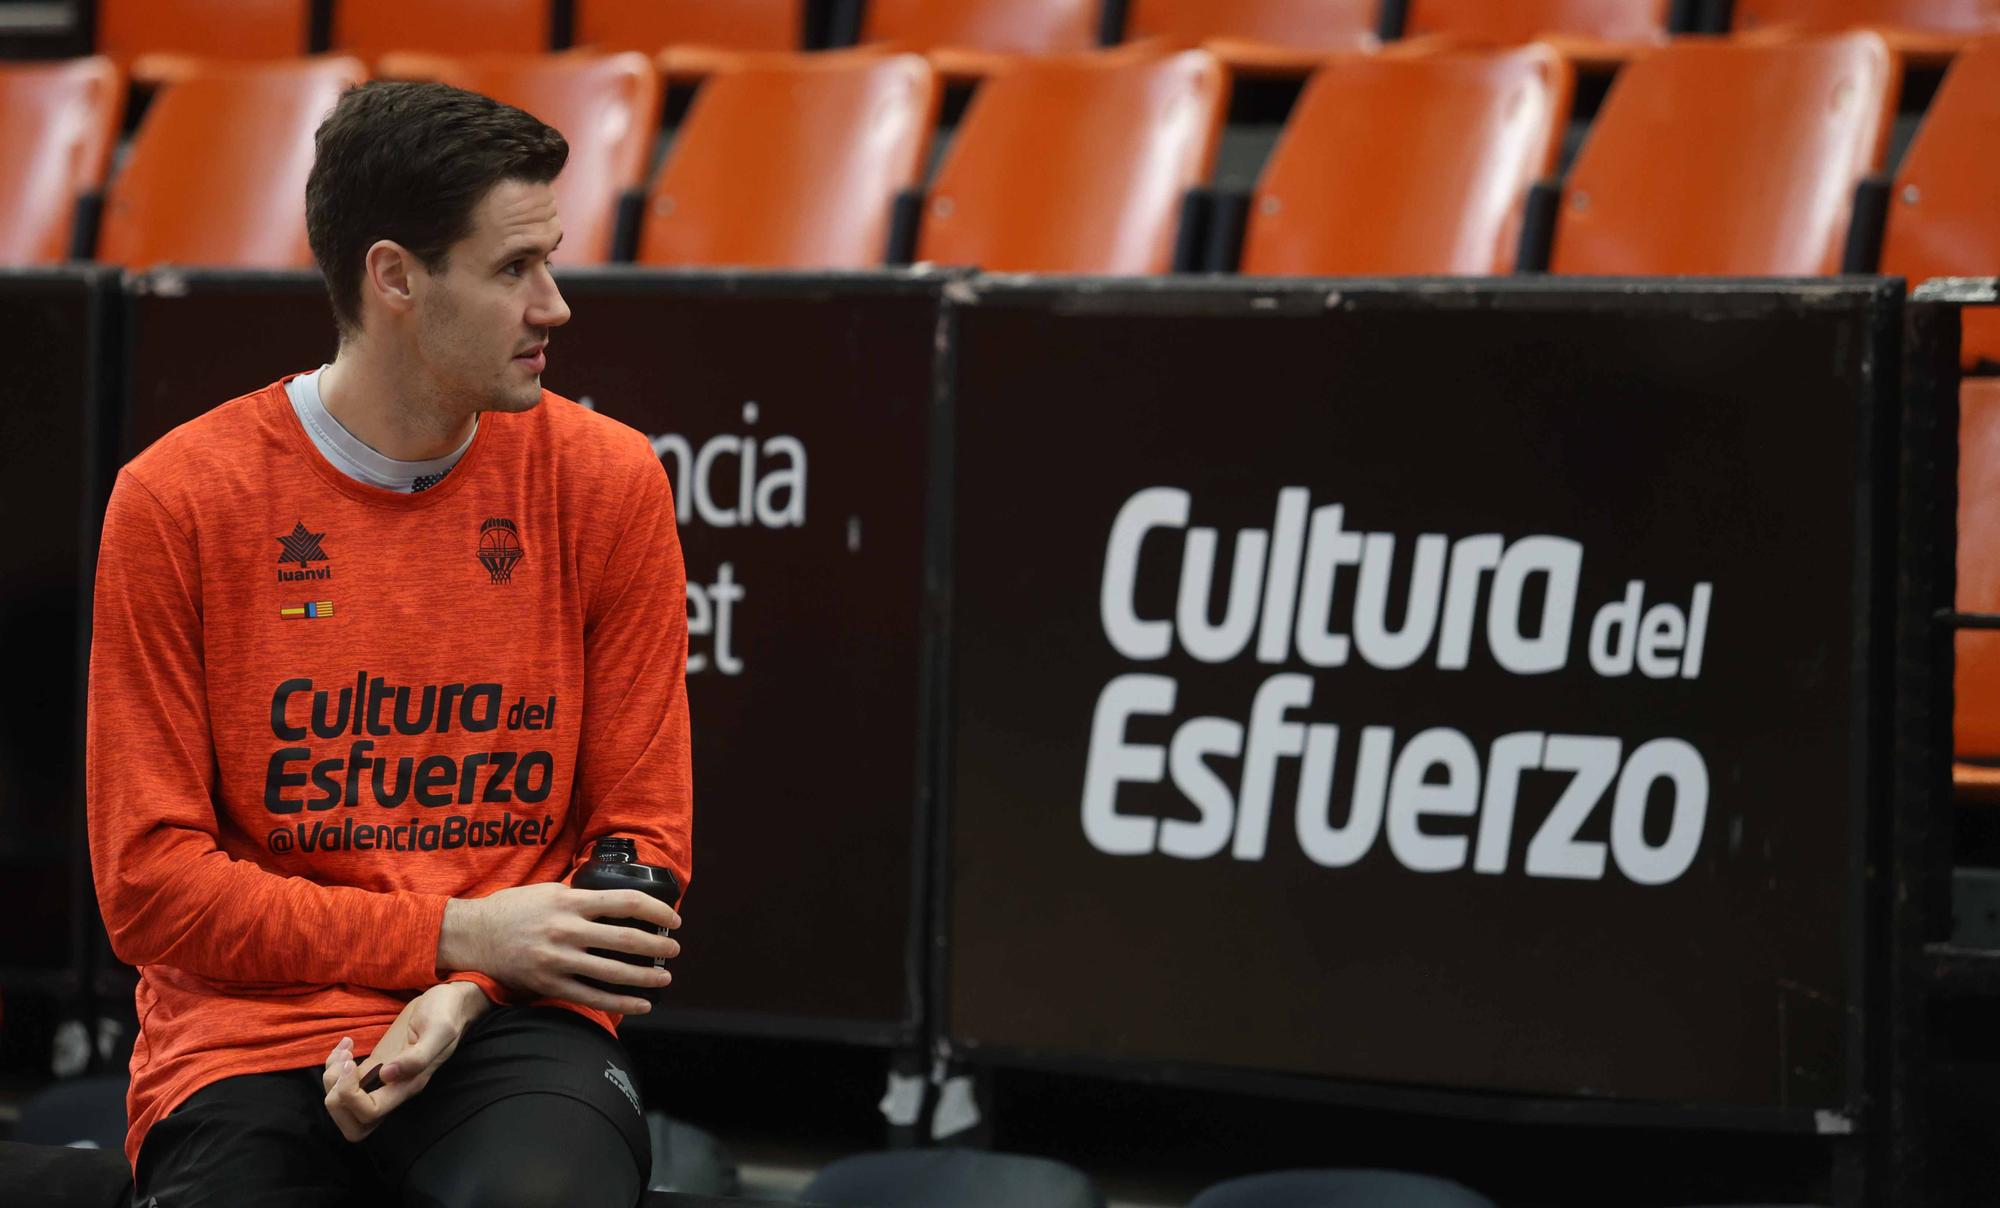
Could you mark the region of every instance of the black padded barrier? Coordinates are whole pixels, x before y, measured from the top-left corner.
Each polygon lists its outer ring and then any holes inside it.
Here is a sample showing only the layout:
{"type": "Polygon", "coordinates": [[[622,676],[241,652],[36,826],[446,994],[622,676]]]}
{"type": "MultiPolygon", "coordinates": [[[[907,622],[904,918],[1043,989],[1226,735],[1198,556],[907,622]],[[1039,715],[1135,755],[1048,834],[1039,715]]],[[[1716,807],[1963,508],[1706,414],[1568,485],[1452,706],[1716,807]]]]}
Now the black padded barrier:
{"type": "Polygon", "coordinates": [[[75,994],[96,921],[84,846],[81,691],[100,490],[106,458],[102,426],[119,359],[105,347],[115,324],[115,271],[70,269],[0,272],[0,323],[14,355],[0,385],[0,601],[0,649],[5,651],[8,690],[0,696],[0,911],[14,922],[0,931],[0,987],[75,994]]]}
{"type": "Polygon", "coordinates": [[[1981,1060],[1992,1002],[2000,993],[2000,953],[1981,943],[1976,900],[1959,898],[1960,877],[1976,887],[1992,860],[1978,840],[1986,804],[1957,801],[1954,789],[1954,683],[1957,640],[1970,631],[2000,628],[2000,615],[1960,611],[1956,580],[1959,543],[1959,462],[1962,312],[2000,305],[2000,278],[1945,278],[1918,284],[1904,313],[1901,504],[1899,523],[1895,808],[1885,828],[1883,866],[1894,889],[1883,905],[1885,932],[1876,957],[1887,977],[1887,1024],[1873,1053],[1875,1091],[1885,1128],[1869,1153],[1869,1203],[1977,1202],[1994,1183],[1992,1147],[1970,1141],[1992,1118],[1990,1068],[1981,1060]]]}
{"type": "Polygon", "coordinates": [[[964,1062],[1039,1065],[1517,1119],[1598,1119],[1845,1134],[1862,1127],[1868,824],[1886,807],[1900,283],[1868,281],[1124,282],[986,279],[948,305],[952,587],[937,1010],[946,1050],[964,1062]]]}
{"type": "Polygon", "coordinates": [[[546,386],[647,432],[673,480],[688,582],[696,799],[696,866],[671,1008],[656,1023],[893,1043],[915,1042],[921,1014],[927,667],[924,498],[935,341],[945,275],[926,272],[807,276],[779,274],[672,274],[567,272],[561,281],[576,318],[553,338],[546,386]]]}

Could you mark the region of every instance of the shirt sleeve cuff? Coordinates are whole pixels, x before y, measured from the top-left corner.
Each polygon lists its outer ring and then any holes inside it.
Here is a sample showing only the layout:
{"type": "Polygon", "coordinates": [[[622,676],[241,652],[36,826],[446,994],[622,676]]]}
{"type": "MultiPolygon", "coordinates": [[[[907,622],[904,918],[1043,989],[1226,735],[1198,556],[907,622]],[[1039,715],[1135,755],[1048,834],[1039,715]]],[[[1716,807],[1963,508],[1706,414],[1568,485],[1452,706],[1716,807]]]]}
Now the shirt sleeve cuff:
{"type": "Polygon", "coordinates": [[[437,952],[447,898],[443,894],[405,893],[364,895],[373,910],[366,912],[357,929],[356,968],[349,979],[367,985],[423,990],[437,983],[437,952]],[[396,937],[398,942],[379,945],[368,942],[368,936],[396,937]]]}
{"type": "Polygon", "coordinates": [[[456,971],[446,978],[446,982],[460,982],[472,984],[480,989],[493,1005],[512,1005],[513,997],[507,989],[488,975],[475,971],[456,971]]]}

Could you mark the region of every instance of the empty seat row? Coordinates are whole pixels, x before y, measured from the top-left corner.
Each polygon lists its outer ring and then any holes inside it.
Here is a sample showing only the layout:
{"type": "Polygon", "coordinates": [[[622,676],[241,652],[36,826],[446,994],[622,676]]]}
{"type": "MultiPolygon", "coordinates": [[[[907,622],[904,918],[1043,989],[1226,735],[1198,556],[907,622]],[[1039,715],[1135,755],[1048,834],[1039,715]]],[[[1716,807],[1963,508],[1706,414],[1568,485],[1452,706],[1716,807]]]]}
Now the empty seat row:
{"type": "MultiPolygon", "coordinates": [[[[190,57],[241,59],[290,57],[310,50],[312,0],[98,0],[99,50],[144,79],[177,75],[190,57]]],[[[1381,0],[1127,0],[1122,33],[1129,40],[1161,39],[1177,45],[1207,44],[1238,68],[1293,63],[1283,51],[1325,53],[1372,46],[1383,20],[1381,0]]],[[[963,52],[958,61],[974,63],[982,53],[1069,53],[1097,45],[1105,19],[1101,0],[866,0],[859,4],[858,40],[900,50],[963,52]]],[[[442,54],[535,53],[549,48],[555,20],[554,0],[335,0],[329,49],[376,62],[386,53],[411,50],[442,54]]],[[[802,46],[806,0],[573,0],[573,39],[581,47],[654,53],[671,46],[694,52],[682,62],[706,71],[705,51],[784,51],[802,46]]],[[[1609,44],[1655,43],[1669,34],[1675,5],[1666,0],[1405,0],[1402,36],[1502,45],[1555,36],[1609,44]]],[[[2000,30],[2000,5],[1993,0],[1734,0],[1733,29],[1830,31],[1854,27],[1879,28],[1919,50],[1946,53],[1967,36],[2000,30]]]]}
{"type": "MultiPolygon", "coordinates": [[[[649,264],[829,268],[883,263],[899,198],[921,184],[938,100],[937,73],[919,56],[851,53],[767,57],[723,71],[697,95],[670,156],[636,208],[655,134],[658,82],[643,54],[443,61],[440,75],[536,112],[572,136],[572,161],[556,185],[576,264],[609,258],[620,208],[637,221],[636,259],[649,264]]],[[[1645,56],[1616,82],[1555,204],[1548,268],[1563,273],[1813,275],[1842,270],[1858,181],[1879,169],[1896,90],[1896,61],[1873,34],[1852,34],[1780,44],[1685,43],[1645,56]]],[[[1507,51],[1334,58],[1310,82],[1247,205],[1239,257],[1213,266],[1260,274],[1492,273],[1514,270],[1532,183],[1551,172],[1570,108],[1571,77],[1560,55],[1535,45],[1507,51]]],[[[1130,274],[1189,267],[1189,193],[1209,179],[1228,96],[1227,74],[1206,52],[1059,56],[1023,62],[980,87],[927,194],[900,207],[917,227],[903,242],[916,259],[998,270],[1130,274]]],[[[363,69],[351,58],[208,71],[167,89],[155,103],[105,201],[97,258],[123,264],[308,265],[301,198],[316,120],[363,69]]],[[[2000,160],[1990,153],[2000,107],[2000,38],[1971,48],[1947,77],[1893,188],[1881,268],[1913,279],[2000,271],[2000,160]]],[[[0,71],[0,132],[23,141],[0,149],[0,164],[37,167],[0,176],[5,253],[17,263],[60,259],[72,196],[100,179],[116,119],[115,71],[101,61],[0,71]]],[[[2000,359],[2000,346],[1976,328],[1967,345],[2000,359]]]]}

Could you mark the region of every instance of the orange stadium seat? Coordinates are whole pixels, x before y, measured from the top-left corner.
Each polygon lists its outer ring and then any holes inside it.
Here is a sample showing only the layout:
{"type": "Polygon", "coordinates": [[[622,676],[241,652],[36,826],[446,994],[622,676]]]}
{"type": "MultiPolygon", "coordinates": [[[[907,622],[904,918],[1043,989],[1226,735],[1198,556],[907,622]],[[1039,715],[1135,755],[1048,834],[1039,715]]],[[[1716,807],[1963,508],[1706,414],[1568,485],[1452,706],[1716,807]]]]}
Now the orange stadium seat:
{"type": "Polygon", "coordinates": [[[1549,42],[1569,57],[1589,66],[1622,63],[1643,47],[1666,40],[1672,0],[1409,0],[1404,32],[1406,39],[1504,46],[1535,40],[1549,42]]]}
{"type": "Polygon", "coordinates": [[[884,44],[929,55],[940,71],[953,78],[975,78],[988,74],[1012,57],[1087,50],[1097,43],[1099,13],[1096,0],[865,0],[860,34],[863,44],[884,44]]]}
{"type": "Polygon", "coordinates": [[[1127,41],[1159,40],[1173,46],[1200,46],[1217,55],[1231,70],[1247,74],[1306,75],[1332,54],[1372,50],[1378,46],[1378,0],[1133,0],[1127,13],[1127,41]]]}
{"type": "MultiPolygon", "coordinates": [[[[2000,378],[1966,378],[1961,391],[1956,604],[1962,612],[2000,613],[2000,378]]],[[[1954,714],[1955,782],[1961,795],[2000,802],[2000,631],[1965,630],[1957,634],[1954,714]]]]}
{"type": "MultiPolygon", "coordinates": [[[[1972,43],[1953,63],[1930,106],[1893,184],[1884,239],[1881,272],[1908,278],[1912,286],[1937,276],[2000,276],[2000,37],[1972,43]]],[[[1963,351],[1967,364],[1985,361],[2000,363],[2000,313],[1990,307],[1965,309],[1963,351]]]]}
{"type": "Polygon", "coordinates": [[[202,60],[259,60],[300,56],[309,52],[311,0],[98,0],[96,38],[98,49],[142,82],[159,82],[183,77],[202,60]]]}
{"type": "Polygon", "coordinates": [[[1753,45],[1690,41],[1655,50],[1632,63],[1618,76],[1571,170],[1560,204],[1550,267],[1555,272],[1611,274],[1815,275],[1839,272],[1858,182],[1880,165],[1897,96],[1900,70],[1881,39],[1869,32],[1753,45]]]}
{"type": "Polygon", "coordinates": [[[71,254],[78,197],[101,188],[123,110],[123,81],[117,68],[108,58],[96,57],[59,63],[19,63],[0,66],[0,265],[15,267],[60,263],[71,254]]]}
{"type": "Polygon", "coordinates": [[[805,0],[577,0],[575,15],[575,42],[595,49],[639,51],[660,56],[660,69],[672,80],[706,77],[732,53],[797,50],[804,42],[805,0]]]}
{"type": "Polygon", "coordinates": [[[1744,32],[1785,31],[1822,32],[1865,27],[1882,33],[1893,49],[1916,61],[1938,61],[1949,58],[1969,39],[1984,33],[2000,32],[2000,0],[1735,0],[1731,27],[1744,32]]]}
{"type": "Polygon", "coordinates": [[[925,206],[918,241],[919,260],[1008,272],[1148,274],[1170,271],[1184,193],[1204,183],[1211,169],[1229,96],[1226,74],[1213,55],[1197,50],[1140,59],[1085,55],[1022,60],[985,83],[973,98],[925,206]]]}
{"type": "Polygon", "coordinates": [[[1473,40],[1512,45],[1548,35],[1576,35],[1618,41],[1654,41],[1667,34],[1671,0],[1505,0],[1410,0],[1404,32],[1409,37],[1439,34],[1459,35],[1473,40]]]}
{"type": "Polygon", "coordinates": [[[493,53],[532,54],[549,49],[553,17],[551,0],[336,0],[333,11],[332,44],[337,51],[357,55],[373,64],[390,52],[415,51],[454,56],[493,53]]]}
{"type": "Polygon", "coordinates": [[[358,60],[334,57],[276,63],[205,68],[181,82],[167,86],[146,114],[123,170],[112,180],[105,206],[98,259],[136,269],[162,264],[283,268],[310,267],[312,260],[305,231],[304,188],[314,155],[313,133],[342,91],[366,76],[358,60]]]}
{"type": "Polygon", "coordinates": [[[659,79],[648,57],[637,52],[601,55],[480,56],[438,63],[437,80],[486,95],[529,112],[561,131],[571,146],[568,160],[554,186],[565,235],[559,259],[576,264],[601,264],[611,259],[620,195],[643,186],[659,121],[659,79]]]}
{"type": "Polygon", "coordinates": [[[884,263],[896,195],[921,181],[940,93],[933,68],[919,55],[835,54],[759,57],[718,71],[695,97],[665,167],[647,196],[638,260],[650,265],[731,266],[808,269],[872,267],[884,263]]]}
{"type": "Polygon", "coordinates": [[[1549,47],[1531,46],[1510,51],[1454,53],[1407,59],[1347,55],[1322,68],[1306,86],[1252,196],[1240,271],[1251,274],[1376,275],[1504,273],[1513,269],[1526,198],[1534,180],[1552,171],[1559,155],[1573,91],[1569,66],[1549,47]]]}

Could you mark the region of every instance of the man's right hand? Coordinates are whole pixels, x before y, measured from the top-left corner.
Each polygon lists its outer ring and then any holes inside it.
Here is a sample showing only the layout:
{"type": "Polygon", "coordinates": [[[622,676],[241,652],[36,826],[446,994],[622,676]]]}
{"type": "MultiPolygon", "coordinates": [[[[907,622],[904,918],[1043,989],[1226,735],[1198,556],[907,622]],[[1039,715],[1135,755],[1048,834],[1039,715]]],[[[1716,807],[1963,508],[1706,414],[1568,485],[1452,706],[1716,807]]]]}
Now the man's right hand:
{"type": "Polygon", "coordinates": [[[672,977],[667,971],[592,955],[586,949],[617,950],[651,959],[678,956],[681,945],[673,938],[600,920],[634,918],[660,927],[679,928],[680,918],[669,906],[638,890],[586,890],[554,882],[504,889],[484,898],[448,900],[439,943],[438,966],[441,972],[478,971],[516,989],[621,1014],[645,1014],[650,1008],[646,1000],[596,989],[577,979],[584,975],[608,983],[650,989],[666,986],[672,977]]]}

